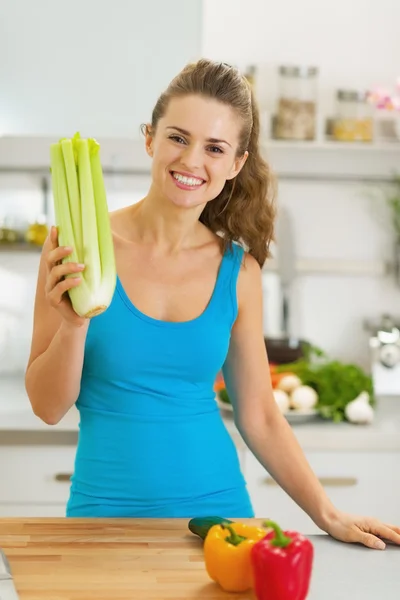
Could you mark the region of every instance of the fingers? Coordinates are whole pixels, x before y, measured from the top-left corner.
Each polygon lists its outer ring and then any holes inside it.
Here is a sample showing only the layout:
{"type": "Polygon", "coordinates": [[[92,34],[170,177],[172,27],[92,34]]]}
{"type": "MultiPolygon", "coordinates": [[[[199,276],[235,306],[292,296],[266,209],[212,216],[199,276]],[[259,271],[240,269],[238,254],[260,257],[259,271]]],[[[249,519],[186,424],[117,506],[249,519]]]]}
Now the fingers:
{"type": "Polygon", "coordinates": [[[52,290],[48,292],[47,297],[49,302],[52,307],[56,308],[60,304],[63,299],[63,294],[74,287],[77,287],[81,282],[81,277],[71,277],[62,281],[55,286],[52,290]]]}
{"type": "Polygon", "coordinates": [[[65,257],[72,253],[73,248],[66,246],[59,246],[58,241],[58,232],[56,227],[52,226],[50,232],[50,248],[46,256],[46,263],[49,270],[55,265],[60,263],[65,257]]]}
{"type": "Polygon", "coordinates": [[[52,247],[55,248],[58,246],[58,231],[56,227],[52,226],[51,228],[50,235],[50,240],[52,244],[52,247]]]}
{"type": "Polygon", "coordinates": [[[368,524],[369,531],[367,532],[360,531],[359,536],[358,534],[359,539],[354,541],[359,541],[368,547],[376,549],[384,549],[386,545],[382,538],[390,542],[400,545],[400,528],[398,527],[382,523],[376,520],[371,520],[368,524]]]}
{"type": "Polygon", "coordinates": [[[70,247],[60,247],[56,246],[56,247],[49,251],[46,257],[46,263],[49,271],[54,267],[54,266],[58,264],[66,257],[71,254],[73,249],[70,247]]]}
{"type": "Polygon", "coordinates": [[[381,523],[376,523],[374,527],[371,528],[371,531],[376,535],[396,544],[400,546],[400,529],[397,527],[381,523]]]}
{"type": "Polygon", "coordinates": [[[359,542],[368,547],[372,549],[378,549],[383,550],[386,546],[384,542],[374,535],[369,533],[360,532],[358,536],[352,541],[359,542]]]}
{"type": "Polygon", "coordinates": [[[84,271],[84,265],[76,263],[68,262],[54,266],[51,270],[47,280],[46,288],[47,294],[67,275],[76,273],[84,271]]]}
{"type": "Polygon", "coordinates": [[[395,532],[400,535],[400,527],[391,524],[387,524],[386,522],[385,526],[389,528],[395,532]]]}

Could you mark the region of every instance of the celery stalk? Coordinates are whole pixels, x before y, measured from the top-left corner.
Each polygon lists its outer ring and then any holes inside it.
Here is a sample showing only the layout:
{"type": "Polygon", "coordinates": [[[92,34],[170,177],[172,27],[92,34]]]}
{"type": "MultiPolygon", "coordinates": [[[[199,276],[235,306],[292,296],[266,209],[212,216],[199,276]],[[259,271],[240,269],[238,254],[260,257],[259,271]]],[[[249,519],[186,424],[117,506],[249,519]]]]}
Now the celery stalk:
{"type": "Polygon", "coordinates": [[[85,271],[85,278],[92,293],[100,287],[101,279],[101,270],[96,209],[90,163],[89,148],[87,139],[82,139],[77,142],[78,158],[79,181],[81,200],[81,213],[83,236],[83,262],[86,266],[85,271]]]}
{"type": "Polygon", "coordinates": [[[76,262],[79,260],[75,244],[75,239],[70,212],[69,203],[69,196],[61,146],[58,144],[51,144],[51,162],[52,182],[54,201],[55,215],[58,228],[59,245],[69,245],[73,248],[73,252],[65,260],[69,262],[76,262]]]}
{"type": "Polygon", "coordinates": [[[109,225],[109,220],[106,193],[99,152],[101,146],[94,140],[90,138],[89,143],[90,162],[94,194],[96,208],[99,248],[102,278],[105,293],[111,298],[114,290],[116,279],[116,272],[113,241],[111,229],[109,225]]]}
{"type": "Polygon", "coordinates": [[[78,133],[71,139],[61,139],[59,143],[51,144],[50,151],[53,194],[56,223],[59,233],[59,244],[71,246],[74,251],[62,262],[84,262],[85,270],[79,274],[82,280],[80,284],[68,291],[73,308],[78,315],[91,318],[105,311],[111,303],[116,283],[116,270],[113,241],[108,211],[107,201],[99,153],[99,145],[95,140],[81,139],[78,133]]]}
{"type": "Polygon", "coordinates": [[[65,168],[68,189],[70,213],[74,233],[75,247],[80,262],[83,262],[83,240],[82,231],[81,208],[81,203],[78,180],[77,167],[74,154],[73,141],[70,139],[65,139],[60,141],[65,168]]]}

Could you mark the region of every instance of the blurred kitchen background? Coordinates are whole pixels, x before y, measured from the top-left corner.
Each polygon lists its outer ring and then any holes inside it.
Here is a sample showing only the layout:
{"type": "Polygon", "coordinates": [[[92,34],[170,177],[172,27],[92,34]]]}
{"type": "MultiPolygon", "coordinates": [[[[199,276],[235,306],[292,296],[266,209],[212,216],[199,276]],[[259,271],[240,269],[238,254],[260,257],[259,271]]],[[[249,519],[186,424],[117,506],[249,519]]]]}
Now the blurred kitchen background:
{"type": "MultiPolygon", "coordinates": [[[[204,56],[237,65],[252,83],[261,110],[263,151],[279,179],[278,205],[280,213],[273,259],[263,269],[265,339],[305,339],[341,361],[354,362],[373,374],[378,393],[400,397],[400,278],[400,182],[395,180],[400,171],[400,5],[392,0],[334,0],[282,0],[278,3],[267,0],[146,0],[92,0],[46,1],[2,0],[0,7],[0,377],[3,381],[0,406],[21,406],[21,418],[28,403],[21,384],[29,353],[35,288],[42,240],[54,218],[49,167],[49,143],[77,132],[100,140],[110,210],[140,200],[149,185],[149,164],[139,126],[149,120],[154,103],[171,78],[189,61],[204,56]],[[10,381],[18,381],[18,395],[13,393],[10,381]],[[283,298],[289,308],[283,316],[283,298]]],[[[57,481],[69,480],[61,468],[57,481]]],[[[8,413],[4,408],[0,418],[6,424],[8,413]]],[[[3,502],[13,506],[12,494],[3,502]]]]}

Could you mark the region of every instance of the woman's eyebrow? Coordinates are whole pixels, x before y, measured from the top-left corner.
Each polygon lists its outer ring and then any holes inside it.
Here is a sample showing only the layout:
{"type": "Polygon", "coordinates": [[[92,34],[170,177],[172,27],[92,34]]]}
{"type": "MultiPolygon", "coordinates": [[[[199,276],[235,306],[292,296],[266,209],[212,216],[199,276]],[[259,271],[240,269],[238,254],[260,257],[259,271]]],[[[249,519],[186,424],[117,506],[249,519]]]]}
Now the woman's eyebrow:
{"type": "MultiPolygon", "coordinates": [[[[173,129],[178,131],[182,134],[190,137],[191,134],[188,131],[176,126],[169,126],[165,129],[173,129]]],[[[209,138],[205,141],[212,143],[218,143],[227,144],[228,146],[232,146],[227,141],[214,138],[209,138]]]]}

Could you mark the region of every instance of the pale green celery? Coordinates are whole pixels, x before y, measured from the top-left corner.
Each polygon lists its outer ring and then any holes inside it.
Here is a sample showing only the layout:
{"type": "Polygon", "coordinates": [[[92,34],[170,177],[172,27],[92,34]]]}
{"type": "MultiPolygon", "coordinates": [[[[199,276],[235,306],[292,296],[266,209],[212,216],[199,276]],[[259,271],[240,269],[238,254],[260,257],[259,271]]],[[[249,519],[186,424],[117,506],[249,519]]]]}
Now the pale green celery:
{"type": "Polygon", "coordinates": [[[84,262],[85,270],[79,274],[82,283],[68,291],[74,311],[82,317],[91,318],[105,311],[111,302],[116,284],[116,271],[113,242],[109,218],[105,187],[99,153],[99,144],[94,140],[81,139],[78,133],[71,139],[63,139],[57,144],[52,144],[50,152],[55,215],[59,233],[59,245],[67,245],[73,247],[73,252],[62,262],[84,262]]]}
{"type": "MultiPolygon", "coordinates": [[[[58,240],[59,246],[72,246],[72,253],[63,259],[62,263],[75,262],[79,262],[79,258],[75,246],[75,239],[70,211],[69,198],[65,168],[61,143],[51,144],[51,168],[55,215],[58,232],[58,240]]],[[[88,309],[86,300],[90,295],[83,277],[81,282],[78,286],[68,290],[72,305],[79,316],[84,316],[88,309]]],[[[77,276],[73,273],[66,276],[71,277],[77,276]]]]}
{"type": "Polygon", "coordinates": [[[78,262],[78,257],[75,245],[75,238],[71,220],[69,205],[69,197],[62,150],[59,143],[51,144],[50,152],[51,158],[52,188],[53,188],[54,205],[56,222],[58,227],[58,240],[59,246],[72,246],[73,252],[63,260],[66,262],[78,262]]]}
{"type": "Polygon", "coordinates": [[[78,262],[83,262],[83,241],[82,230],[81,207],[81,203],[77,171],[77,166],[74,154],[73,141],[70,139],[64,139],[60,142],[62,151],[67,181],[68,192],[70,213],[74,235],[75,247],[79,260],[78,262]]]}
{"type": "Polygon", "coordinates": [[[116,269],[113,240],[108,211],[108,207],[100,156],[100,145],[93,139],[88,140],[89,147],[90,161],[97,219],[98,238],[102,280],[102,291],[109,300],[107,303],[111,302],[116,283],[116,269]]]}
{"type": "Polygon", "coordinates": [[[83,238],[83,262],[85,265],[85,278],[90,289],[93,293],[100,288],[101,280],[101,269],[99,247],[97,219],[91,170],[89,151],[89,147],[87,139],[77,140],[79,181],[82,213],[81,211],[83,238]]]}

